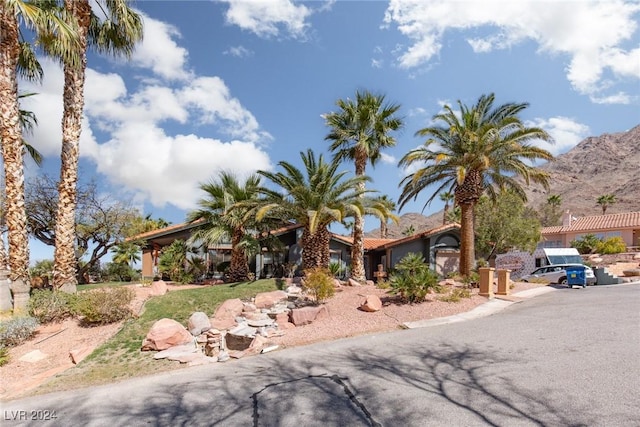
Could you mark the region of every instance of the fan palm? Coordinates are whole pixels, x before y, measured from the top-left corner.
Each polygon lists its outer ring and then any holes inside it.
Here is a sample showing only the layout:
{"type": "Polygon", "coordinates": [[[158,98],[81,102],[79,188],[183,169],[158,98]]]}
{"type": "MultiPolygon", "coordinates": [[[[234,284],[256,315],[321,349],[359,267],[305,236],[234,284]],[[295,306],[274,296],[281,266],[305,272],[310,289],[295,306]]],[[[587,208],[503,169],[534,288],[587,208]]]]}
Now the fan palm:
{"type": "MultiPolygon", "coordinates": [[[[361,184],[370,179],[366,176],[346,177],[346,172],[338,172],[339,161],[326,162],[321,154],[317,159],[312,150],[299,153],[305,168],[303,172],[287,161],[278,162],[283,172],[258,171],[258,173],[280,188],[275,190],[263,186],[259,191],[265,197],[257,207],[256,218],[260,220],[268,215],[294,221],[304,226],[301,240],[303,268],[323,267],[328,268],[330,259],[329,246],[331,237],[328,226],[334,222],[343,222],[345,218],[363,216],[367,210],[363,204],[361,196],[368,192],[361,184]]],[[[369,211],[373,215],[379,209],[371,207],[369,211]]]]}
{"type": "MultiPolygon", "coordinates": [[[[356,176],[365,176],[367,162],[374,166],[381,159],[381,149],[392,147],[397,143],[390,133],[399,130],[403,124],[402,120],[396,116],[400,106],[396,104],[385,103],[385,95],[376,95],[367,91],[361,92],[357,90],[355,100],[337,100],[339,111],[329,113],[324,116],[326,124],[332,129],[325,139],[331,141],[330,149],[334,154],[334,160],[349,160],[354,162],[356,176]]],[[[351,270],[353,279],[360,281],[365,281],[364,260],[364,217],[354,217],[353,236],[354,241],[351,257],[352,263],[351,270]]],[[[361,191],[365,189],[365,181],[360,182],[361,191]]]]}
{"type": "Polygon", "coordinates": [[[530,142],[538,140],[553,141],[543,129],[525,126],[517,115],[527,107],[528,103],[507,103],[494,108],[494,94],[481,96],[475,105],[468,107],[458,101],[459,112],[454,112],[450,106],[445,106],[444,111],[432,117],[435,123],[442,122],[442,126],[432,126],[419,130],[415,135],[428,137],[424,144],[406,154],[399,162],[399,166],[422,165],[419,169],[405,177],[401,182],[400,207],[404,206],[409,200],[414,199],[424,190],[433,185],[435,189],[424,205],[428,205],[442,191],[453,189],[455,204],[461,208],[461,240],[460,273],[469,276],[475,260],[474,239],[474,209],[481,195],[486,192],[494,201],[497,189],[509,189],[526,202],[526,193],[516,177],[522,177],[527,185],[532,181],[548,188],[548,174],[530,165],[535,159],[550,160],[554,157],[548,151],[534,146],[530,142]]]}
{"type": "Polygon", "coordinates": [[[78,23],[78,34],[79,44],[75,50],[75,56],[70,60],[62,59],[65,79],[63,96],[62,141],[58,209],[56,217],[53,286],[67,292],[76,292],[76,281],[75,229],[76,198],[78,175],[79,143],[84,102],[84,89],[88,46],[94,47],[97,51],[115,55],[131,55],[136,44],[142,39],[143,32],[141,16],[128,7],[128,0],[111,0],[96,3],[103,17],[99,17],[93,11],[89,0],[64,0],[64,7],[68,14],[75,17],[78,23]]]}
{"type": "Polygon", "coordinates": [[[599,196],[596,203],[601,206],[602,210],[602,215],[604,215],[605,214],[608,207],[616,203],[616,196],[613,194],[606,194],[599,196]]]}
{"type": "Polygon", "coordinates": [[[29,293],[29,276],[28,272],[29,260],[27,222],[25,208],[23,158],[24,148],[21,129],[17,79],[18,73],[29,79],[41,79],[42,71],[29,44],[23,40],[20,29],[21,25],[33,30],[41,42],[55,38],[59,41],[50,48],[61,56],[71,51],[77,40],[73,25],[68,22],[60,9],[50,2],[35,2],[23,0],[0,1],[0,100],[0,136],[5,176],[6,206],[5,216],[8,232],[8,262],[14,297],[14,309],[21,310],[26,307],[29,293]]]}
{"type": "Polygon", "coordinates": [[[228,279],[233,282],[244,281],[248,279],[249,272],[248,254],[256,253],[257,238],[249,233],[257,231],[257,224],[254,216],[248,214],[258,201],[261,178],[257,175],[251,175],[244,182],[240,182],[234,174],[227,172],[220,172],[216,181],[212,181],[201,185],[200,189],[205,193],[205,197],[196,202],[200,208],[191,212],[186,216],[189,223],[203,222],[195,228],[189,243],[202,242],[212,246],[224,242],[231,242],[231,258],[228,272],[228,279]]]}
{"type": "Polygon", "coordinates": [[[379,205],[381,212],[384,212],[384,216],[380,218],[380,238],[387,238],[388,234],[388,229],[387,225],[390,218],[394,223],[398,223],[398,218],[393,212],[396,208],[396,204],[387,194],[372,198],[372,204],[379,205]]]}

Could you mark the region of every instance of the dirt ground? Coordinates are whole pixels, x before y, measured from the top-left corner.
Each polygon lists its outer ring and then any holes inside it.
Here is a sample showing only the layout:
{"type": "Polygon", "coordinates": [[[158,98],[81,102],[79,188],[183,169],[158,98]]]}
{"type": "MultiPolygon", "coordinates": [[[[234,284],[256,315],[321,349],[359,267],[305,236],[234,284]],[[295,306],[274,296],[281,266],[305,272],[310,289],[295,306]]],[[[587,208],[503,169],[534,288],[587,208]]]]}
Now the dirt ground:
{"type": "MultiPolygon", "coordinates": [[[[329,318],[313,322],[312,324],[286,330],[284,336],[271,339],[272,343],[284,348],[376,332],[389,331],[400,328],[402,323],[412,321],[448,316],[468,311],[487,301],[487,298],[477,295],[477,289],[473,290],[472,297],[456,303],[449,303],[438,300],[435,295],[431,295],[427,301],[419,304],[397,304],[385,291],[374,286],[364,286],[352,287],[346,286],[338,289],[334,297],[325,303],[329,312],[329,318]],[[378,295],[383,302],[383,309],[372,314],[358,309],[367,294],[378,295]]],[[[86,355],[116,334],[123,323],[88,328],[79,326],[77,321],[71,319],[61,323],[42,325],[34,337],[21,345],[10,349],[10,363],[0,368],[0,399],[6,400],[44,383],[47,379],[75,366],[70,356],[71,351],[81,355],[86,355]]],[[[137,294],[133,304],[133,311],[138,313],[149,296],[150,288],[137,285],[131,285],[137,294]]],[[[515,282],[513,293],[542,285],[536,284],[515,282]]],[[[188,287],[168,285],[169,292],[177,292],[188,287]]]]}

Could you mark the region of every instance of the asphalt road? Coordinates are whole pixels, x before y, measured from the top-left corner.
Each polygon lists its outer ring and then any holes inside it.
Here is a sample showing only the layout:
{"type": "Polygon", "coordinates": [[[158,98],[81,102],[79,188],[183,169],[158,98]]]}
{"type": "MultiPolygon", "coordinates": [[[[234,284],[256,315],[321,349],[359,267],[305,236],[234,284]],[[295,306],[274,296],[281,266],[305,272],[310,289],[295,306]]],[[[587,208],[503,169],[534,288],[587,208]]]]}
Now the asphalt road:
{"type": "Polygon", "coordinates": [[[640,285],[618,285],[557,290],[510,306],[499,312],[483,318],[429,327],[366,336],[275,352],[234,361],[190,368],[106,386],[35,397],[2,404],[1,425],[128,426],[150,425],[161,426],[446,426],[640,426],[640,285]],[[55,413],[56,419],[43,420],[55,413]]]}

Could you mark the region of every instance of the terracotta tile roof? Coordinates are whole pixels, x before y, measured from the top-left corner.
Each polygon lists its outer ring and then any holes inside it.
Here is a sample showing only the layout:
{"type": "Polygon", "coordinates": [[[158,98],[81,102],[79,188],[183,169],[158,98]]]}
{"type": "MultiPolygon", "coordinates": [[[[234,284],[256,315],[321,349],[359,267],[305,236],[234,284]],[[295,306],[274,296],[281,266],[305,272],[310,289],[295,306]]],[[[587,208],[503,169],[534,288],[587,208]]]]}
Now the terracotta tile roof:
{"type": "Polygon", "coordinates": [[[129,238],[126,240],[130,240],[147,239],[153,237],[161,236],[176,231],[192,228],[204,220],[199,220],[193,223],[182,223],[173,225],[160,229],[153,230],[136,235],[129,238]]]}
{"type": "Polygon", "coordinates": [[[640,228],[640,211],[636,212],[631,212],[611,214],[580,217],[571,222],[571,226],[555,226],[542,228],[541,232],[543,235],[556,234],[560,234],[570,232],[594,232],[601,231],[640,228]]]}
{"type": "Polygon", "coordinates": [[[383,246],[386,244],[396,241],[398,239],[394,239],[372,238],[365,238],[364,241],[364,250],[368,250],[383,246]]]}

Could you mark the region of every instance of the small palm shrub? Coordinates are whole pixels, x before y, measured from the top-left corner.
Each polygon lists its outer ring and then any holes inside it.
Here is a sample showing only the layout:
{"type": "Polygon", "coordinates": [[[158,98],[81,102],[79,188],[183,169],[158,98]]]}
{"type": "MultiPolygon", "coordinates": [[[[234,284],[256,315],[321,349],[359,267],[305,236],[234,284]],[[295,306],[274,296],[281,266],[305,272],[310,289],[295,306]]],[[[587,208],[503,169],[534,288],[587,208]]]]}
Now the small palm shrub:
{"type": "Polygon", "coordinates": [[[421,255],[416,253],[409,253],[396,264],[394,271],[390,274],[389,279],[390,292],[398,296],[409,303],[422,302],[431,291],[440,292],[441,290],[436,273],[432,271],[426,263],[421,255]]]}
{"type": "Polygon", "coordinates": [[[72,301],[77,296],[68,293],[52,290],[34,290],[31,295],[28,306],[29,314],[35,318],[41,323],[59,322],[65,319],[73,316],[72,301]]]}
{"type": "Polygon", "coordinates": [[[329,268],[328,266],[329,271],[333,277],[338,277],[343,273],[345,269],[343,265],[340,261],[331,261],[329,264],[329,268]]]}
{"type": "Polygon", "coordinates": [[[334,283],[334,277],[328,269],[319,267],[309,269],[305,270],[305,276],[304,285],[310,292],[315,302],[320,303],[333,296],[335,292],[334,283]]]}
{"type": "Polygon", "coordinates": [[[130,305],[135,295],[132,289],[125,287],[117,287],[115,288],[105,288],[79,293],[76,298],[73,304],[74,311],[79,317],[81,324],[85,325],[100,325],[114,323],[125,319],[132,315],[130,305]]]}
{"type": "Polygon", "coordinates": [[[39,324],[36,318],[23,316],[21,317],[17,317],[4,321],[0,322],[0,345],[4,347],[12,347],[21,344],[33,336],[39,324]]]}

